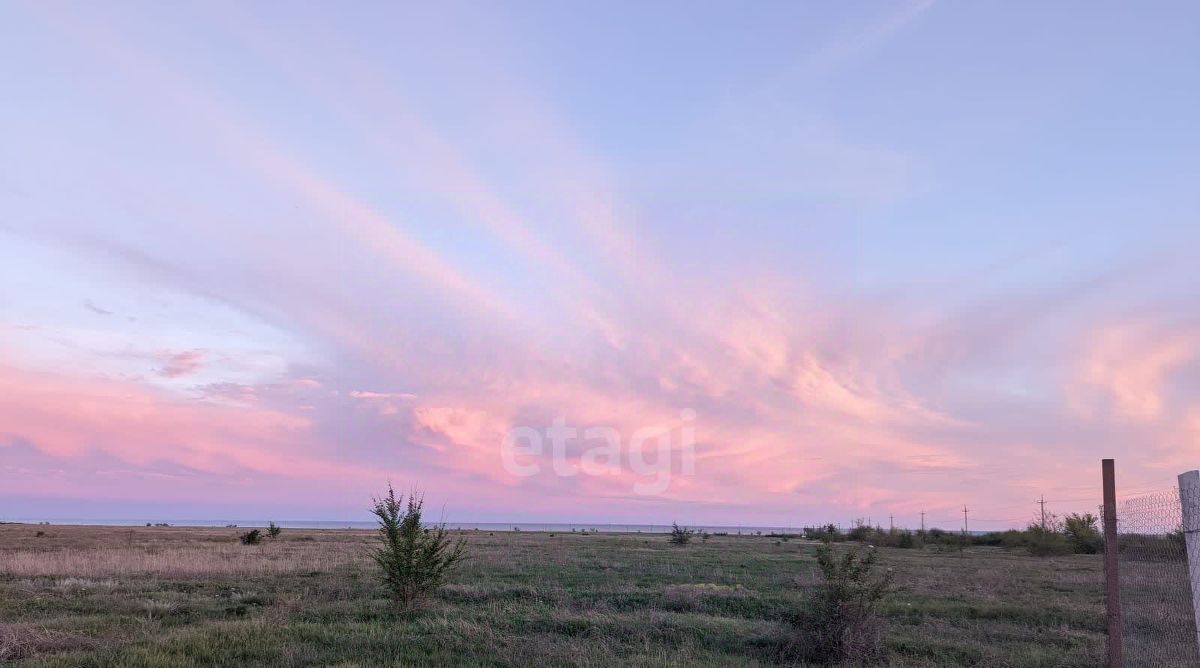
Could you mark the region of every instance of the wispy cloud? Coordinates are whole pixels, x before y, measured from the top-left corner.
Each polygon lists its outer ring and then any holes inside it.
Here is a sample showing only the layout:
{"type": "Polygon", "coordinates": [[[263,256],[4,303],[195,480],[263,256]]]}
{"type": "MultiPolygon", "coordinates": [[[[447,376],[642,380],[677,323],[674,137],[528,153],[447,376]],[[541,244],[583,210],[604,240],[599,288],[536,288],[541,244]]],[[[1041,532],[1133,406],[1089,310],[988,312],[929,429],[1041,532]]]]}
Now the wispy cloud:
{"type": "Polygon", "coordinates": [[[104,309],[96,305],[90,300],[85,300],[84,307],[88,310],[96,314],[104,316],[113,315],[112,311],[104,309]]]}
{"type": "Polygon", "coordinates": [[[179,378],[193,374],[201,368],[205,357],[205,350],[192,350],[165,354],[163,358],[163,365],[158,371],[159,375],[169,378],[179,378]]]}

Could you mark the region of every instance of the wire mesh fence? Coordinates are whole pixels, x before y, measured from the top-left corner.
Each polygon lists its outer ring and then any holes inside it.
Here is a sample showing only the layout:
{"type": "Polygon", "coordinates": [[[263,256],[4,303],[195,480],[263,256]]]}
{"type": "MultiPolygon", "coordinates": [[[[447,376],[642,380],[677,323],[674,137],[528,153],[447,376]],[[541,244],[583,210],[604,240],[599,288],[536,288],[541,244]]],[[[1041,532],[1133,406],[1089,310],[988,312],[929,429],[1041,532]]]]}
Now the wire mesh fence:
{"type": "MultiPolygon", "coordinates": [[[[1124,500],[1117,504],[1119,582],[1122,620],[1122,646],[1126,667],[1200,667],[1200,652],[1193,609],[1192,584],[1189,574],[1187,544],[1189,534],[1184,527],[1184,506],[1188,506],[1188,518],[1200,517],[1200,487],[1181,491],[1177,490],[1124,500]]],[[[1200,542],[1192,548],[1200,549],[1200,542]]]]}

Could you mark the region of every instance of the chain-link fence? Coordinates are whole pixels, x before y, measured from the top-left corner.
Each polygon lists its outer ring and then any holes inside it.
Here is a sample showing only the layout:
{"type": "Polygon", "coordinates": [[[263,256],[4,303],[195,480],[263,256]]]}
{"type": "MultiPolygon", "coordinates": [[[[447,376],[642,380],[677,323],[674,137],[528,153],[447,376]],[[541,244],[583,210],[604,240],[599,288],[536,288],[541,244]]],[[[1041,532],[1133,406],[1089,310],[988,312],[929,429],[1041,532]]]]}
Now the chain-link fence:
{"type": "MultiPolygon", "coordinates": [[[[1188,505],[1188,518],[1200,518],[1200,488],[1190,488],[1181,493],[1176,490],[1122,501],[1117,504],[1118,555],[1124,665],[1128,667],[1198,667],[1200,662],[1187,551],[1188,534],[1184,529],[1184,505],[1188,505]]],[[[1197,543],[1192,550],[1200,549],[1197,543]]]]}

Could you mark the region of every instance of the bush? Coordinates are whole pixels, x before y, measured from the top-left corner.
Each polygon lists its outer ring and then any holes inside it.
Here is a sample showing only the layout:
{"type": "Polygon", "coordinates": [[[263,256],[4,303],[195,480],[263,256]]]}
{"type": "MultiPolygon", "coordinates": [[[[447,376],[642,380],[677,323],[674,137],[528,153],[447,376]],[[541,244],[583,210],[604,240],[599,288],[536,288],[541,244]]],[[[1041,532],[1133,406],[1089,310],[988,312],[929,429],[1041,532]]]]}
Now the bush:
{"type": "Polygon", "coordinates": [[[892,577],[890,571],[879,573],[877,569],[877,551],[873,548],[855,548],[846,550],[840,558],[835,556],[829,543],[817,547],[817,559],[824,581],[809,597],[806,606],[792,619],[795,635],[789,645],[790,651],[804,661],[825,665],[831,664],[864,666],[882,661],[886,655],[883,624],[879,612],[880,602],[892,591],[892,577]]]}
{"type": "Polygon", "coordinates": [[[874,529],[865,523],[862,519],[855,520],[855,526],[849,532],[847,537],[850,541],[861,542],[866,542],[870,540],[875,533],[874,529]]]}
{"type": "Polygon", "coordinates": [[[253,529],[240,535],[239,539],[242,545],[256,545],[261,542],[262,534],[259,529],[253,529]]]}
{"type": "Polygon", "coordinates": [[[267,529],[267,535],[272,539],[277,539],[282,532],[282,529],[279,527],[272,521],[269,525],[267,529]]]}
{"type": "Polygon", "coordinates": [[[397,497],[389,484],[387,496],[374,500],[373,514],[378,518],[380,547],[371,554],[379,568],[382,581],[403,610],[411,610],[419,605],[442,584],[444,580],[466,556],[464,541],[450,538],[443,524],[427,527],[422,524],[423,498],[411,493],[406,504],[403,496],[397,497]]]}
{"type": "Polygon", "coordinates": [[[1174,562],[1187,559],[1186,552],[1185,535],[1181,527],[1167,534],[1122,534],[1117,542],[1117,547],[1122,559],[1130,561],[1149,562],[1174,562]]]}
{"type": "Polygon", "coordinates": [[[837,526],[831,523],[821,527],[805,527],[803,530],[804,537],[810,540],[818,540],[822,542],[839,542],[845,539],[837,526]]]}
{"type": "Polygon", "coordinates": [[[1043,524],[1031,523],[1025,531],[1027,538],[1027,549],[1033,556],[1061,556],[1073,553],[1072,546],[1062,528],[1062,524],[1055,515],[1050,515],[1049,519],[1043,524]]]}
{"type": "Polygon", "coordinates": [[[1089,512],[1084,514],[1071,514],[1066,517],[1064,523],[1064,531],[1074,552],[1078,554],[1095,554],[1101,551],[1103,547],[1103,541],[1097,526],[1097,518],[1089,512]]]}
{"type": "Polygon", "coordinates": [[[689,543],[694,532],[686,527],[680,527],[677,523],[673,523],[673,528],[670,535],[669,542],[673,544],[682,545],[689,543]]]}
{"type": "Polygon", "coordinates": [[[1031,555],[1043,557],[1052,556],[1065,556],[1073,553],[1072,546],[1065,535],[1055,532],[1043,532],[1030,530],[1032,537],[1027,549],[1031,555]]]}

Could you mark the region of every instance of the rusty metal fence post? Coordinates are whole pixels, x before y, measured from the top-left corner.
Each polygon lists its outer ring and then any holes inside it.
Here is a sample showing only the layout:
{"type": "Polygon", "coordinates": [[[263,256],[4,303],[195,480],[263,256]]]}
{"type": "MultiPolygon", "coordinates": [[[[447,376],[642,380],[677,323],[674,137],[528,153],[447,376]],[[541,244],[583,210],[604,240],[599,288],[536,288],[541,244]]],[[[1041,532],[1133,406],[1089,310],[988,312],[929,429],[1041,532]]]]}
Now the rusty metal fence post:
{"type": "Polygon", "coordinates": [[[1102,459],[1103,492],[1103,507],[1106,599],[1107,643],[1108,668],[1122,668],[1122,631],[1118,561],[1119,554],[1118,549],[1115,480],[1115,468],[1113,459],[1102,459]]]}

